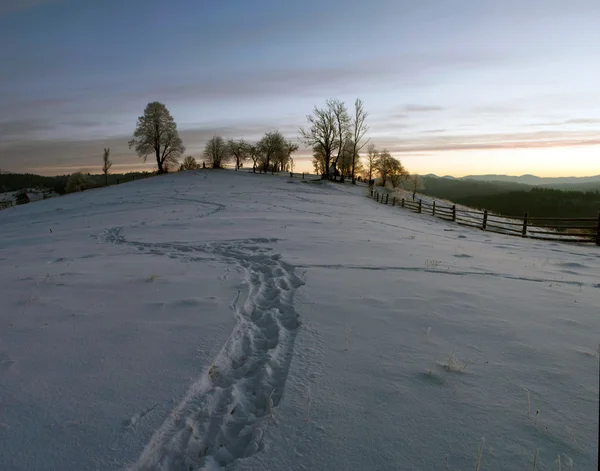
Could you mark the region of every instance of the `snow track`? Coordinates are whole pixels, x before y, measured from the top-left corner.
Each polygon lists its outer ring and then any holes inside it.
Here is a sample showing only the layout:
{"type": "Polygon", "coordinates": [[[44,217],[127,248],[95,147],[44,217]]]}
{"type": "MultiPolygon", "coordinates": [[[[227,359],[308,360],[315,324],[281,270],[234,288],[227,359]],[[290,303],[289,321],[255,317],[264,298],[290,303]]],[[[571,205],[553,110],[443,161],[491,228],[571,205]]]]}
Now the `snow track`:
{"type": "Polygon", "coordinates": [[[294,291],[305,283],[294,272],[294,267],[282,261],[267,245],[276,239],[244,239],[197,246],[171,243],[153,243],[128,241],[121,234],[122,228],[106,230],[99,239],[104,242],[132,246],[143,252],[184,258],[193,262],[195,253],[209,254],[239,267],[244,271],[248,292],[243,302],[239,291],[232,304],[236,325],[212,365],[190,389],[184,399],[166,419],[131,470],[177,470],[186,471],[224,467],[243,457],[248,457],[262,449],[263,428],[267,425],[273,410],[281,400],[293,352],[294,342],[299,321],[293,305],[294,291]]]}

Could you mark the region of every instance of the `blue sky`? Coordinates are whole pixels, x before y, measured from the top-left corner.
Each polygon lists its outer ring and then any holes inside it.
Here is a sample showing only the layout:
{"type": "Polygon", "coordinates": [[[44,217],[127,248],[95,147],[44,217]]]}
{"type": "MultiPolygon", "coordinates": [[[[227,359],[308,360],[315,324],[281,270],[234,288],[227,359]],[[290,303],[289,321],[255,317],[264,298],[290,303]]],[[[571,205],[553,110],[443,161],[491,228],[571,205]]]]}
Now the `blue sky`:
{"type": "Polygon", "coordinates": [[[363,2],[336,0],[292,2],[277,1],[133,0],[0,0],[0,157],[0,169],[51,174],[81,170],[98,171],[103,147],[111,147],[116,171],[144,167],[127,145],[139,116],[149,101],[165,102],[177,122],[189,154],[199,157],[206,138],[214,134],[255,139],[268,130],[279,129],[293,140],[314,105],[322,105],[327,98],[339,98],[351,105],[356,97],[362,98],[369,113],[370,137],[381,148],[389,148],[412,172],[460,175],[476,173],[538,174],[551,176],[600,174],[600,1],[514,0],[373,0],[363,2]]]}

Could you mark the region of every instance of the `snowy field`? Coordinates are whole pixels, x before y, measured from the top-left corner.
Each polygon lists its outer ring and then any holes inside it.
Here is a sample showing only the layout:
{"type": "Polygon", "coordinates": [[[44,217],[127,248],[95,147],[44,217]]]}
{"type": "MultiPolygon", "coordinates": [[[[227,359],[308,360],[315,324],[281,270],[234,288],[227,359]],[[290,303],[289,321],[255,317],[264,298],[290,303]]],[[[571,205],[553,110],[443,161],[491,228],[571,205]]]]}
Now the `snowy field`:
{"type": "Polygon", "coordinates": [[[38,202],[0,211],[0,467],[1,471],[100,470],[460,470],[533,470],[560,469],[588,470],[596,469],[598,410],[598,344],[600,340],[600,248],[543,242],[486,233],[376,203],[365,196],[365,188],[229,171],[202,171],[169,175],[38,202]]]}

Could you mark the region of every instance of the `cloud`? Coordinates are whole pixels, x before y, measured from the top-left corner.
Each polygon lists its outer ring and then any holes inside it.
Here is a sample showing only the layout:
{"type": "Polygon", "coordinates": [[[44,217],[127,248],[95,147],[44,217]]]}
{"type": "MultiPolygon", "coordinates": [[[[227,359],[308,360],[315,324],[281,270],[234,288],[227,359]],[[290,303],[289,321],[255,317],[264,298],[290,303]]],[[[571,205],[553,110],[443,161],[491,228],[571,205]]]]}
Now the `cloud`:
{"type": "Polygon", "coordinates": [[[36,118],[31,118],[29,119],[20,119],[0,121],[0,141],[21,138],[30,137],[40,132],[51,130],[55,126],[48,121],[36,118]]]}
{"type": "Polygon", "coordinates": [[[201,101],[236,100],[243,98],[254,98],[288,96],[321,96],[329,94],[339,96],[345,94],[355,93],[366,85],[371,87],[394,80],[407,84],[412,81],[411,76],[402,74],[391,68],[382,70],[378,67],[363,66],[359,69],[354,63],[343,66],[290,68],[247,73],[242,76],[216,77],[209,77],[178,85],[156,86],[137,92],[137,96],[158,96],[165,100],[176,100],[180,99],[201,101]]]}
{"type": "Polygon", "coordinates": [[[19,11],[29,10],[44,4],[55,3],[59,0],[0,0],[0,15],[9,13],[19,11]]]}
{"type": "Polygon", "coordinates": [[[435,136],[422,138],[400,139],[387,138],[381,140],[390,151],[398,153],[427,152],[462,151],[474,151],[522,149],[538,149],[558,147],[589,146],[600,145],[600,138],[596,132],[554,132],[487,134],[456,136],[435,136]]]}
{"type": "Polygon", "coordinates": [[[86,118],[72,118],[55,119],[49,118],[45,119],[36,117],[34,118],[29,118],[6,120],[0,121],[0,141],[21,141],[25,139],[32,140],[48,140],[51,135],[58,135],[67,134],[83,140],[85,131],[94,134],[94,130],[102,128],[104,126],[113,126],[117,124],[116,122],[107,120],[97,120],[86,118]]]}
{"type": "Polygon", "coordinates": [[[595,125],[600,124],[600,119],[592,118],[577,118],[575,119],[571,119],[559,121],[553,121],[538,123],[531,124],[532,127],[558,127],[572,125],[595,125]]]}
{"type": "Polygon", "coordinates": [[[444,107],[433,105],[408,104],[404,106],[404,110],[409,113],[431,112],[442,111],[444,110],[444,107]]]}

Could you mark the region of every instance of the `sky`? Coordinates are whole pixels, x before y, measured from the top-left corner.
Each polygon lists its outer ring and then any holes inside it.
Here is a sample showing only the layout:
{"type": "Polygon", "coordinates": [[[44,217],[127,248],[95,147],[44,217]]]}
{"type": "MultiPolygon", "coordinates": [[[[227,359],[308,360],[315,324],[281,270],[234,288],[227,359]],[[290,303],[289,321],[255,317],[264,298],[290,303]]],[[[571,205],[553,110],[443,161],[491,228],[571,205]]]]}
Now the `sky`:
{"type": "MultiPolygon", "coordinates": [[[[294,141],[314,106],[323,106],[328,98],[339,98],[350,106],[360,96],[368,112],[369,136],[379,149],[387,149],[413,173],[461,176],[469,174],[534,174],[542,176],[579,176],[600,174],[600,4],[599,0],[368,0],[304,0],[300,3],[277,0],[127,0],[0,0],[0,170],[53,175],[81,170],[99,173],[103,148],[110,147],[115,171],[152,169],[127,148],[138,118],[149,101],[164,102],[176,121],[188,155],[200,158],[206,139],[215,134],[235,138],[258,139],[264,132],[277,129],[294,141]]],[[[298,170],[310,169],[310,150],[302,148],[297,155],[298,170]]]]}

